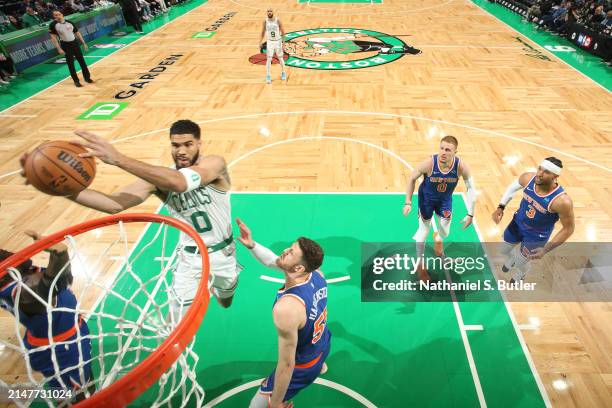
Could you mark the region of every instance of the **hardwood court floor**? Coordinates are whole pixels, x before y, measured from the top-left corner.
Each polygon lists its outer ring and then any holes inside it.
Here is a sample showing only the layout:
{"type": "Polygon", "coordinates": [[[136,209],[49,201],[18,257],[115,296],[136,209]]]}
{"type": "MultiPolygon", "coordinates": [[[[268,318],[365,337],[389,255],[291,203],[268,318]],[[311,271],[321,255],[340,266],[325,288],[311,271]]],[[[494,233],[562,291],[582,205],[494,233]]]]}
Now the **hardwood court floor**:
{"type": "MultiPolygon", "coordinates": [[[[608,205],[612,184],[607,176],[611,171],[612,100],[610,93],[536,45],[532,46],[550,59],[544,60],[528,55],[515,32],[470,2],[387,1],[376,5],[300,4],[273,0],[264,5],[252,0],[214,0],[97,63],[92,70],[97,83],[77,90],[67,80],[1,114],[0,176],[16,170],[18,155],[45,140],[70,139],[74,128],[86,128],[113,140],[123,153],[153,163],[170,164],[167,129],[175,119],[187,118],[200,122],[204,135],[203,151],[224,155],[231,164],[234,188],[239,191],[320,191],[359,192],[402,191],[411,166],[435,151],[440,135],[453,134],[460,140],[459,154],[472,168],[480,194],[475,216],[486,240],[500,241],[501,230],[489,218],[507,184],[548,155],[562,158],[565,170],[560,180],[574,201],[577,222],[573,242],[612,240],[612,211],[608,205]],[[407,55],[385,64],[357,69],[329,70],[290,68],[286,84],[279,81],[280,70],[275,64],[273,85],[264,84],[264,66],[250,64],[248,58],[258,53],[261,22],[269,5],[275,9],[288,32],[325,28],[348,28],[375,31],[397,37],[424,52],[419,55],[407,55]],[[126,108],[110,121],[80,121],[75,118],[98,102],[116,102],[115,95],[135,91],[126,108]],[[139,88],[129,85],[170,57],[177,61],[139,88]],[[210,39],[191,38],[231,12],[236,13],[220,26],[210,39]],[[263,125],[271,131],[268,137],[258,131],[263,125]]],[[[523,335],[553,406],[612,406],[612,324],[612,312],[608,303],[517,303],[512,305],[518,324],[528,324],[530,316],[540,318],[540,327],[526,327],[523,335]]],[[[98,215],[59,198],[49,198],[24,185],[17,175],[0,178],[0,246],[15,250],[28,243],[20,232],[29,227],[48,233],[98,215]]],[[[114,168],[101,164],[93,188],[108,192],[134,179],[114,168]]],[[[355,61],[361,54],[321,54],[320,61],[355,61]]],[[[155,211],[159,203],[151,199],[136,211],[155,211]]],[[[308,34],[313,37],[347,37],[350,33],[308,34]]],[[[375,53],[363,53],[365,58],[376,58],[375,53]]],[[[536,282],[547,278],[533,275],[536,282]]]]}

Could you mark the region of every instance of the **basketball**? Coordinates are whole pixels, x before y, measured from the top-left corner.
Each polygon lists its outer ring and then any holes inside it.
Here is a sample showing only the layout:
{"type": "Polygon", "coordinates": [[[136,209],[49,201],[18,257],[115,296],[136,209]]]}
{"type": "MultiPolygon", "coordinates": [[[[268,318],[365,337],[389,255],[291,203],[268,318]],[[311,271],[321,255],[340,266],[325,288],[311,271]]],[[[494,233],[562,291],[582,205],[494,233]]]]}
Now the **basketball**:
{"type": "MultiPolygon", "coordinates": [[[[251,64],[260,65],[265,65],[267,60],[267,55],[263,53],[259,53],[261,54],[256,54],[250,57],[249,56],[249,61],[251,64]]],[[[272,57],[272,64],[278,64],[279,62],[277,56],[272,57]]],[[[289,58],[288,54],[284,53],[283,58],[285,62],[289,58]]]]}
{"type": "Polygon", "coordinates": [[[66,141],[51,141],[38,146],[27,158],[24,168],[27,180],[37,189],[47,194],[59,196],[67,196],[76,194],[89,186],[95,177],[96,167],[94,158],[81,158],[78,154],[85,153],[86,149],[66,141]]]}

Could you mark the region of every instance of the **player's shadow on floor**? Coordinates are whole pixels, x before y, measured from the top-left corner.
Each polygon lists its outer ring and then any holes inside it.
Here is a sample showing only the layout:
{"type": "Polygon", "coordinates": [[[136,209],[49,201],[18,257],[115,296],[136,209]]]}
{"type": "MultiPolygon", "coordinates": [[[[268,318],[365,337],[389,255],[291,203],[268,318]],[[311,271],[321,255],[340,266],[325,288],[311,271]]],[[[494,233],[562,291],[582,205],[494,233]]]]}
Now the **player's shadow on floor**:
{"type": "MultiPolygon", "coordinates": [[[[339,322],[330,322],[329,326],[332,333],[332,349],[327,361],[330,371],[321,377],[345,386],[361,394],[378,407],[403,407],[407,406],[424,407],[468,407],[478,405],[478,400],[461,338],[434,338],[424,343],[415,342],[414,348],[404,343],[407,337],[400,338],[386,337],[379,342],[349,331],[339,322]],[[398,351],[390,350],[396,342],[398,351]]],[[[213,388],[206,388],[207,402],[229,390],[251,381],[267,376],[275,367],[277,361],[231,361],[226,363],[207,367],[198,372],[198,378],[228,378],[223,383],[213,388]]],[[[496,401],[504,401],[504,407],[533,405],[534,401],[511,387],[495,387],[496,401]]],[[[330,396],[323,387],[310,387],[295,398],[296,406],[326,407],[325,396],[330,396]]],[[[481,381],[486,383],[503,375],[503,367],[480,361],[478,368],[481,381]]],[[[521,354],[508,363],[514,366],[522,366],[521,354]]],[[[256,388],[243,391],[252,395],[256,388]]],[[[376,331],[373,326],[363,330],[376,331]]]]}
{"type": "MultiPolygon", "coordinates": [[[[209,366],[197,373],[197,378],[203,378],[206,395],[206,401],[209,401],[230,390],[248,382],[268,376],[276,366],[276,361],[263,362],[261,361],[231,361],[227,363],[209,366]],[[206,388],[206,378],[228,378],[225,382],[213,388],[206,388]]],[[[245,391],[251,394],[255,393],[256,387],[245,391]]]]}
{"type": "MultiPolygon", "coordinates": [[[[403,407],[407,406],[422,407],[469,407],[478,405],[478,399],[462,342],[459,338],[433,338],[429,341],[412,347],[402,343],[401,339],[389,337],[377,342],[349,331],[340,322],[330,322],[329,327],[332,333],[332,351],[327,360],[330,370],[324,377],[338,382],[361,393],[378,407],[403,407]],[[334,349],[334,345],[341,342],[350,344],[353,348],[334,349]],[[399,351],[389,350],[396,343],[399,351]],[[350,382],[343,378],[347,373],[351,374],[348,378],[350,382]]],[[[533,405],[535,401],[526,399],[525,393],[518,392],[512,387],[497,387],[493,390],[496,394],[496,401],[504,401],[504,406],[512,407],[533,405]]],[[[493,362],[478,361],[479,376],[482,383],[497,381],[504,375],[504,369],[493,362]]],[[[524,359],[522,354],[518,354],[507,363],[512,367],[519,367],[523,365],[524,359]]],[[[375,331],[374,326],[366,329],[375,331]]]]}

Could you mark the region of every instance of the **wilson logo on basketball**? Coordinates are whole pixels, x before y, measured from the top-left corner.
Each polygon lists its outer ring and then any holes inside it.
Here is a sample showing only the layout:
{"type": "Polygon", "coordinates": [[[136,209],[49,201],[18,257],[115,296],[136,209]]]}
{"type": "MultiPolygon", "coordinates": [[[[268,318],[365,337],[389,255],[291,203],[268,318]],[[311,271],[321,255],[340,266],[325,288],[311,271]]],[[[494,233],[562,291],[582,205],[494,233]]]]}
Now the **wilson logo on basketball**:
{"type": "Polygon", "coordinates": [[[91,179],[91,175],[85,170],[81,161],[73,156],[67,152],[62,150],[57,154],[57,159],[63,161],[71,167],[82,177],[85,182],[87,182],[91,179]]]}

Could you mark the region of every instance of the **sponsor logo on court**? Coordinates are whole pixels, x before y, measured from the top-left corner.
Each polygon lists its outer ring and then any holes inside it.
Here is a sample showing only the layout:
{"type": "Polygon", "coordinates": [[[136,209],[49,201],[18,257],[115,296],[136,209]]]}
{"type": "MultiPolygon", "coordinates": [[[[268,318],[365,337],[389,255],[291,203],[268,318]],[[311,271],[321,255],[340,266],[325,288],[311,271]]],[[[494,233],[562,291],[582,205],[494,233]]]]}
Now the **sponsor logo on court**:
{"type": "Polygon", "coordinates": [[[212,32],[216,32],[221,26],[227,22],[234,16],[238,13],[236,12],[229,12],[217,20],[210,26],[206,28],[205,27],[205,31],[212,32]]]}
{"type": "Polygon", "coordinates": [[[515,38],[518,42],[522,44],[523,48],[522,48],[526,53],[527,56],[547,61],[552,61],[549,57],[539,50],[535,48],[528,43],[523,40],[519,37],[515,37],[515,38]]]}
{"type": "MultiPolygon", "coordinates": [[[[407,54],[412,55],[421,54],[420,50],[409,45],[396,36],[370,30],[349,28],[319,28],[298,31],[287,33],[284,38],[284,50],[290,57],[285,61],[288,66],[307,69],[324,70],[343,70],[369,68],[389,63],[398,60],[407,54]]],[[[267,50],[263,49],[262,54],[267,50]]]]}
{"type": "Polygon", "coordinates": [[[569,46],[559,45],[543,45],[545,46],[543,47],[552,52],[574,52],[577,50],[574,48],[569,46]]]}
{"type": "Polygon", "coordinates": [[[128,102],[100,102],[102,103],[97,103],[90,108],[79,116],[76,118],[79,120],[109,120],[114,118],[118,114],[126,107],[128,106],[128,102]]]}
{"type": "Polygon", "coordinates": [[[124,47],[126,45],[124,44],[97,44],[93,45],[93,48],[104,49],[119,49],[124,47]]]}
{"type": "Polygon", "coordinates": [[[113,98],[121,100],[131,98],[144,88],[151,82],[156,79],[159,75],[167,70],[168,66],[175,64],[183,55],[181,54],[172,54],[161,61],[154,67],[139,77],[137,81],[130,84],[129,89],[118,92],[113,98]]]}
{"type": "Polygon", "coordinates": [[[206,31],[202,32],[197,32],[192,35],[192,38],[202,39],[203,38],[210,38],[217,33],[215,32],[217,31],[206,31]]]}

